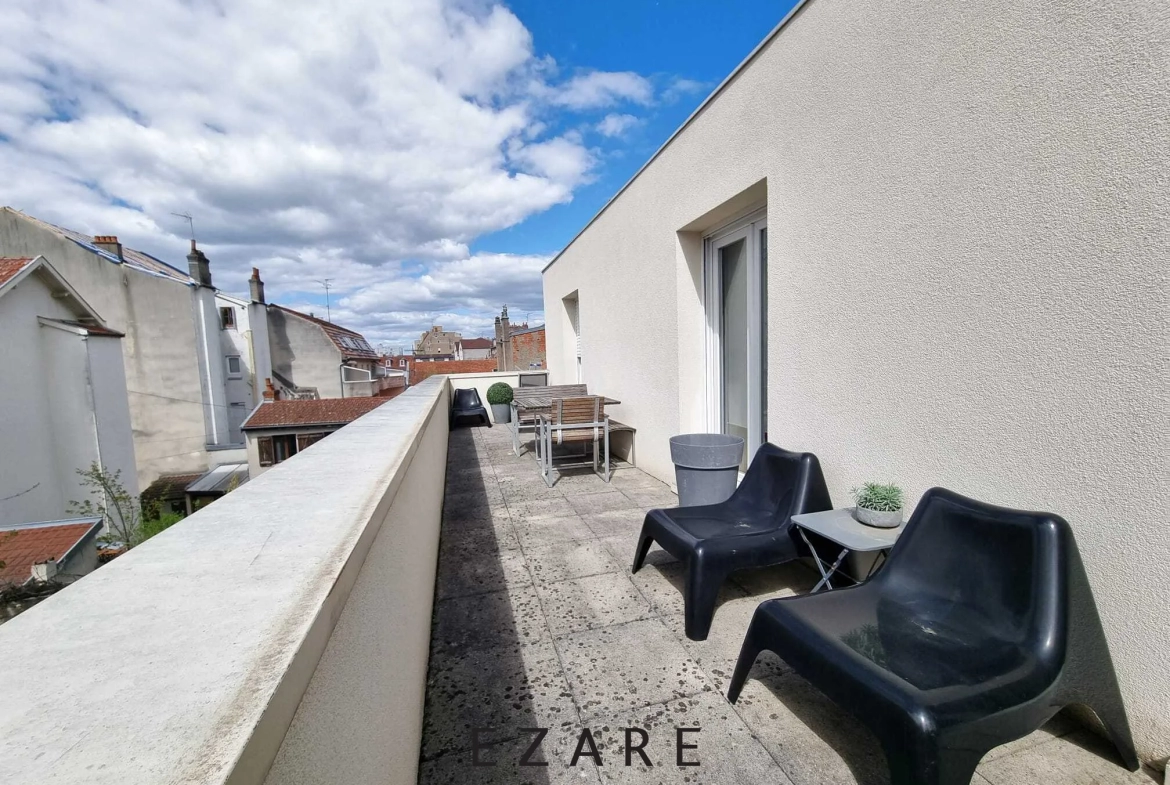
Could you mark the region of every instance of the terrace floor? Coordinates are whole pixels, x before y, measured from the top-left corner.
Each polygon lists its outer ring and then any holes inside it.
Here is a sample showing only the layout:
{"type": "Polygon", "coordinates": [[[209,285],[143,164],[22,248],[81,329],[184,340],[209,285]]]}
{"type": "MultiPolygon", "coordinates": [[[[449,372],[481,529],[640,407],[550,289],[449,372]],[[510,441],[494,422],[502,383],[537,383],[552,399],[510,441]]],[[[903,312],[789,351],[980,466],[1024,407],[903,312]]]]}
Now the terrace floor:
{"type": "MultiPolygon", "coordinates": [[[[802,563],[735,574],[725,589],[707,642],[692,642],[683,633],[680,565],[656,548],[639,574],[629,574],[634,545],[646,509],[678,503],[666,484],[622,463],[608,485],[587,469],[566,469],[552,490],[544,486],[531,453],[513,457],[506,427],[460,429],[451,433],[419,783],[484,783],[550,785],[565,783],[755,783],[807,785],[889,782],[884,757],[873,736],[768,652],[760,656],[736,706],[726,702],[726,687],[752,612],[761,600],[808,591],[816,574],[802,563]],[[624,729],[631,726],[647,730],[650,769],[634,754],[631,768],[624,765],[624,729]],[[550,728],[536,759],[550,764],[543,768],[517,766],[533,735],[521,728],[550,728]],[[676,726],[702,728],[685,739],[699,747],[684,754],[700,767],[676,768],[676,726]],[[575,768],[569,765],[583,727],[591,729],[603,765],[583,756],[575,768]],[[494,767],[472,767],[472,728],[481,728],[480,743],[494,743],[479,754],[494,767]]],[[[1061,715],[1033,735],[988,754],[973,782],[982,785],[1153,783],[1152,772],[1125,772],[1108,743],[1061,715]]]]}

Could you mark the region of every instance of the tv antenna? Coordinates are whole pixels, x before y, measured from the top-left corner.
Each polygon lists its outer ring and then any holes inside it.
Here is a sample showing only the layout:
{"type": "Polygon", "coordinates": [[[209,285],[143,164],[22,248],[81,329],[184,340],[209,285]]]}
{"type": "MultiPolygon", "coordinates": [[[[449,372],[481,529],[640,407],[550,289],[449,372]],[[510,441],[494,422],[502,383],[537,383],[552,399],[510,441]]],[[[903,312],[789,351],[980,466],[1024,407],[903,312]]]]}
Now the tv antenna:
{"type": "Polygon", "coordinates": [[[317,280],[316,282],[323,286],[325,290],[327,303],[327,321],[331,321],[330,294],[332,279],[327,278],[322,280],[317,280]]]}
{"type": "Polygon", "coordinates": [[[172,212],[172,216],[180,217],[184,219],[188,222],[189,226],[192,249],[195,248],[196,239],[194,230],[193,217],[189,213],[183,212],[172,212]]]}

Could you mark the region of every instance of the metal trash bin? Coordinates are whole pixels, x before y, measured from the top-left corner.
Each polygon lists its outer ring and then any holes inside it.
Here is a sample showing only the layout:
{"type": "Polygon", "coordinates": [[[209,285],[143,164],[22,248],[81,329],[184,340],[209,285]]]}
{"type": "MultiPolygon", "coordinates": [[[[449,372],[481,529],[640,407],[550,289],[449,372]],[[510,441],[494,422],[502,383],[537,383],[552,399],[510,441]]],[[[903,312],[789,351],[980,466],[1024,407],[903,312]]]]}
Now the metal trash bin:
{"type": "Polygon", "coordinates": [[[727,500],[736,489],[739,469],[746,441],[742,437],[720,434],[703,433],[699,434],[685,434],[671,437],[670,444],[672,460],[675,466],[679,503],[681,507],[715,504],[727,500]]]}

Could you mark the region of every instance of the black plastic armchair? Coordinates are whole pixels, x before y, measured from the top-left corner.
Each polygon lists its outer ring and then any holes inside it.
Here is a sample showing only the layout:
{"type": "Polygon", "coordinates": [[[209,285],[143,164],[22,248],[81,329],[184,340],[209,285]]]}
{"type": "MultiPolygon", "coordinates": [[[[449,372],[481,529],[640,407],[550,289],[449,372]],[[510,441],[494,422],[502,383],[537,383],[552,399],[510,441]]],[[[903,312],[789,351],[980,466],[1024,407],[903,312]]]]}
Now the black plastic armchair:
{"type": "Polygon", "coordinates": [[[730,499],[715,505],[651,510],[644,520],[631,572],[639,571],[653,541],[685,564],[685,633],[691,640],[705,640],[710,628],[720,587],[732,571],[784,563],[807,553],[793,530],[792,515],[832,509],[829,493],[815,454],[791,452],[767,443],[759,448],[744,478],[730,499]]]}
{"type": "Polygon", "coordinates": [[[472,388],[465,389],[455,389],[449,417],[449,429],[453,429],[459,418],[474,418],[481,419],[484,424],[490,425],[490,419],[476,389],[472,388]]]}
{"type": "Polygon", "coordinates": [[[831,592],[767,601],[758,606],[747,632],[728,693],[734,703],[760,650],[772,650],[835,702],[872,729],[884,749],[894,785],[968,785],[981,757],[994,747],[1031,733],[1068,704],[1085,704],[1096,712],[1129,769],[1138,770],[1138,763],[1111,660],[1090,588],[1069,524],[1056,515],[995,507],[937,488],[926,492],[881,571],[864,585],[831,592]]]}

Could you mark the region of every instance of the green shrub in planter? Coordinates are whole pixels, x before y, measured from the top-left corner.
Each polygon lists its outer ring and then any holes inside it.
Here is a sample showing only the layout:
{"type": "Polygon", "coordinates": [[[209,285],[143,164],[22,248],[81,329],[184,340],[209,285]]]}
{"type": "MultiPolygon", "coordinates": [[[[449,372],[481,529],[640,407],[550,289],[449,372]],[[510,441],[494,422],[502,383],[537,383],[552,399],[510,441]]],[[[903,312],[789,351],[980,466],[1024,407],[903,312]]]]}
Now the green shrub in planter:
{"type": "Polygon", "coordinates": [[[860,488],[855,488],[852,492],[856,505],[853,517],[865,524],[885,528],[891,528],[901,525],[904,496],[901,488],[895,485],[867,482],[860,488]]]}
{"type": "Polygon", "coordinates": [[[496,405],[507,405],[511,403],[513,399],[513,388],[505,382],[498,382],[491,385],[487,391],[487,400],[489,404],[496,405]]]}

